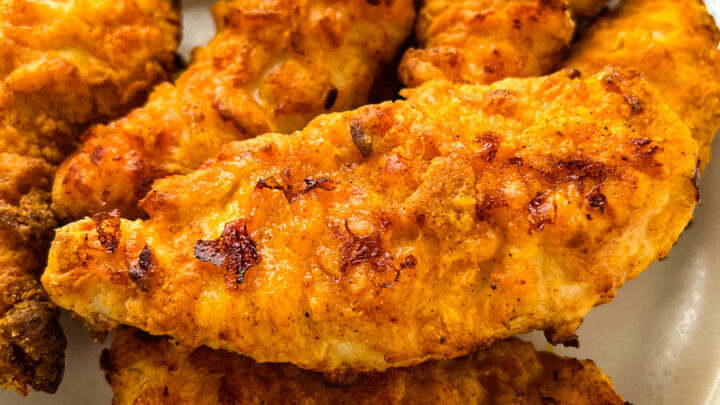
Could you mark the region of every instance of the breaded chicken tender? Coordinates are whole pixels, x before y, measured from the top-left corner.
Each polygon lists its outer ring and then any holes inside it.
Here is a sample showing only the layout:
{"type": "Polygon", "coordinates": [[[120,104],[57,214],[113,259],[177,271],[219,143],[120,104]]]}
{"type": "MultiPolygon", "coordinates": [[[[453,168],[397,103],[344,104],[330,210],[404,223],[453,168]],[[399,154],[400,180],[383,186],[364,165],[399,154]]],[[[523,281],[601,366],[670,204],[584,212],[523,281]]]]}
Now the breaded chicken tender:
{"type": "Polygon", "coordinates": [[[2,0],[0,4],[0,292],[0,386],[26,394],[30,388],[54,393],[62,377],[65,341],[58,322],[59,310],[49,301],[38,280],[56,224],[50,208],[50,191],[55,167],[77,144],[79,132],[90,123],[117,117],[142,100],[151,86],[167,77],[174,64],[174,53],[178,44],[179,16],[170,3],[157,0],[90,1],[86,0],[2,0]]]}
{"type": "Polygon", "coordinates": [[[624,0],[618,9],[605,14],[592,25],[574,47],[571,56],[563,65],[579,69],[585,74],[593,74],[609,64],[619,64],[642,72],[648,82],[655,87],[667,104],[676,111],[699,144],[699,155],[703,169],[710,158],[710,146],[713,138],[720,125],[720,52],[717,48],[720,35],[718,29],[701,0],[624,0]]]}
{"type": "Polygon", "coordinates": [[[422,3],[415,29],[416,38],[420,49],[409,49],[404,55],[399,68],[400,80],[409,87],[415,87],[429,80],[443,78],[456,82],[488,84],[506,77],[538,76],[547,73],[559,63],[573,36],[574,24],[563,0],[426,0],[422,3]]]}
{"type": "Polygon", "coordinates": [[[166,83],[155,90],[146,106],[111,124],[93,128],[79,151],[67,160],[59,169],[53,189],[53,202],[60,217],[75,219],[98,212],[118,209],[129,218],[144,215],[137,203],[148,191],[154,180],[172,174],[188,173],[216,154],[223,144],[272,131],[287,133],[301,128],[311,119],[324,112],[347,110],[366,103],[372,83],[384,64],[391,60],[410,32],[415,12],[411,0],[233,0],[219,2],[212,8],[219,33],[210,43],[196,52],[191,66],[174,84],[166,83]]]}
{"type": "Polygon", "coordinates": [[[259,364],[249,358],[203,347],[195,350],[178,348],[164,338],[151,336],[129,328],[119,329],[111,349],[104,352],[101,363],[115,394],[113,405],[208,404],[365,404],[369,405],[412,404],[575,404],[621,405],[626,403],[613,389],[610,379],[591,361],[560,357],[546,352],[536,352],[529,343],[513,338],[495,343],[486,350],[467,357],[452,360],[428,362],[413,368],[393,369],[386,372],[350,376],[344,386],[329,385],[321,374],[305,371],[288,364],[259,364]]]}
{"type": "Polygon", "coordinates": [[[665,106],[636,72],[611,68],[583,80],[572,70],[541,78],[504,80],[491,86],[431,82],[404,93],[408,100],[366,106],[354,111],[321,116],[293,135],[269,134],[225,146],[219,155],[191,174],[160,179],[141,203],[151,219],[128,221],[109,213],[70,224],[58,230],[42,282],[54,301],[103,330],[122,322],[156,335],[168,335],[189,346],[205,345],[244,354],[260,362],[289,362],[307,369],[330,371],[351,369],[360,372],[415,365],[427,360],[461,356],[503,338],[535,329],[545,329],[560,342],[592,307],[611,300],[619,287],[653,262],[665,256],[690,218],[698,196],[695,181],[697,145],[675,113],[665,106]]]}

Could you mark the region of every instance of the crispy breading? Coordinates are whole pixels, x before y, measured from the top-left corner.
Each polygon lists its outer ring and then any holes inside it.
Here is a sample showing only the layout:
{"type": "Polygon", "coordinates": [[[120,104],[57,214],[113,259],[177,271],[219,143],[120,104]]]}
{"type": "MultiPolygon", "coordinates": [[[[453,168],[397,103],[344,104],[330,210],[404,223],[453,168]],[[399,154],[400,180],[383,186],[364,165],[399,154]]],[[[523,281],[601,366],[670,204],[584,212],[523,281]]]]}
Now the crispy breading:
{"type": "Polygon", "coordinates": [[[311,119],[324,112],[347,110],[366,103],[371,85],[385,63],[391,60],[410,32],[414,16],[413,0],[349,0],[235,0],[219,2],[212,7],[219,33],[210,43],[196,52],[191,66],[174,84],[166,83],[155,90],[146,106],[111,124],[93,128],[80,150],[65,162],[58,171],[53,191],[54,206],[61,217],[75,219],[101,211],[121,210],[126,216],[136,217],[143,215],[137,204],[156,179],[172,174],[188,173],[216,154],[223,144],[271,131],[290,132],[301,128],[311,119]]]}
{"type": "Polygon", "coordinates": [[[371,371],[417,364],[426,360],[461,356],[501,338],[535,329],[570,330],[593,306],[611,300],[620,286],[666,254],[690,218],[698,195],[694,180],[697,145],[675,113],[667,108],[634,71],[610,69],[580,80],[572,70],[541,78],[507,79],[489,86],[431,82],[404,93],[408,100],[365,106],[355,111],[321,116],[293,135],[270,134],[226,145],[218,156],[190,175],[159,179],[142,204],[151,219],[130,221],[110,215],[77,221],[58,230],[42,282],[54,301],[99,325],[125,323],[158,335],[169,335],[190,346],[206,345],[245,354],[259,361],[290,362],[307,369],[371,371]]]}
{"type": "Polygon", "coordinates": [[[50,392],[55,392],[63,374],[65,339],[58,323],[59,311],[49,300],[38,280],[56,224],[50,208],[50,190],[55,166],[77,144],[79,132],[90,123],[118,116],[140,102],[153,84],[166,78],[173,65],[179,32],[179,15],[169,3],[157,0],[74,1],[4,0],[0,3],[0,288],[0,385],[25,395],[30,388],[50,392]]]}
{"type": "Polygon", "coordinates": [[[111,349],[104,351],[101,362],[114,393],[113,405],[208,404],[365,404],[370,405],[413,404],[584,404],[621,405],[626,403],[613,389],[610,379],[591,361],[560,357],[546,352],[537,352],[527,343],[515,338],[497,342],[485,350],[467,357],[443,361],[433,361],[411,368],[389,370],[385,373],[349,375],[344,386],[329,384],[322,374],[302,370],[287,364],[259,364],[249,358],[203,347],[194,350],[177,347],[164,338],[151,336],[133,329],[118,329],[111,349]]]}
{"type": "Polygon", "coordinates": [[[559,63],[572,38],[574,26],[564,0],[466,0],[462,1],[448,0],[425,0],[421,7],[415,29],[419,49],[410,49],[406,51],[399,68],[399,77],[406,86],[415,87],[429,80],[443,78],[457,82],[486,84],[508,77],[519,77],[536,76],[547,73],[559,63]]]}
{"type": "Polygon", "coordinates": [[[701,0],[624,0],[616,10],[604,14],[584,33],[582,39],[575,44],[570,56],[564,65],[578,69],[586,74],[593,74],[609,64],[619,64],[641,71],[649,83],[654,86],[668,105],[677,112],[699,144],[699,155],[703,169],[710,158],[710,146],[713,138],[720,125],[720,52],[717,48],[720,34],[714,21],[701,0]]]}

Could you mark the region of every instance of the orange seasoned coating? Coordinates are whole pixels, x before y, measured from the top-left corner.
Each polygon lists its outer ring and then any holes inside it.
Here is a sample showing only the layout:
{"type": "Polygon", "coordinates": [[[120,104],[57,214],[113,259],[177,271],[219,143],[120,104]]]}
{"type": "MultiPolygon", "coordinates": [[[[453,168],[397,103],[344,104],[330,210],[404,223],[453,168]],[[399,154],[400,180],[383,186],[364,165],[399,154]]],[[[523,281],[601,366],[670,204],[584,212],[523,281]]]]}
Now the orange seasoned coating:
{"type": "Polygon", "coordinates": [[[110,2],[85,0],[1,0],[0,9],[0,81],[0,152],[43,158],[56,165],[75,148],[79,132],[90,123],[117,117],[142,101],[152,85],[166,78],[174,66],[174,57],[179,35],[179,16],[170,3],[160,0],[123,0],[110,2]]]}
{"type": "Polygon", "coordinates": [[[525,77],[543,75],[559,63],[572,38],[574,25],[564,0],[425,0],[420,10],[415,30],[419,48],[406,51],[399,68],[399,75],[402,82],[409,87],[415,87],[429,80],[443,78],[456,82],[471,83],[489,83],[508,77],[525,77]]]}
{"type": "Polygon", "coordinates": [[[141,102],[152,85],[168,76],[174,65],[174,54],[178,44],[179,16],[171,3],[158,0],[91,1],[87,0],[1,0],[0,5],[0,292],[0,386],[26,394],[30,388],[54,393],[63,375],[65,339],[58,323],[59,309],[50,302],[39,281],[56,223],[50,207],[50,192],[55,166],[77,145],[79,133],[91,123],[116,117],[141,102]]]}
{"type": "Polygon", "coordinates": [[[110,214],[69,224],[58,230],[42,282],[54,301],[103,329],[122,322],[157,335],[168,335],[189,346],[205,345],[244,354],[260,362],[290,362],[307,369],[368,371],[415,365],[427,360],[461,356],[504,337],[543,328],[557,341],[563,341],[591,307],[611,300],[620,286],[665,255],[690,219],[697,195],[695,180],[697,145],[675,113],[668,109],[635,72],[611,68],[581,80],[573,70],[533,79],[507,79],[488,86],[431,82],[404,93],[408,100],[366,106],[354,111],[321,116],[293,135],[269,134],[225,146],[220,154],[192,174],[159,179],[142,203],[150,219],[129,221],[110,214]]]}
{"type": "Polygon", "coordinates": [[[174,84],[166,83],[156,89],[147,105],[115,123],[93,128],[81,148],[60,167],[53,189],[54,206],[61,217],[75,219],[101,211],[121,210],[127,217],[143,216],[137,203],[148,191],[154,180],[173,174],[185,174],[199,167],[205,160],[214,156],[225,143],[255,136],[269,131],[290,132],[301,128],[311,119],[324,112],[346,110],[366,103],[371,86],[385,63],[392,60],[397,50],[409,34],[414,16],[412,0],[232,0],[219,2],[212,7],[218,31],[216,37],[206,46],[196,51],[193,62],[174,84]]]}
{"type": "Polygon", "coordinates": [[[495,343],[487,349],[467,357],[443,361],[431,361],[415,367],[394,369],[384,372],[348,376],[346,385],[329,384],[321,374],[302,370],[287,364],[259,364],[249,358],[203,347],[193,350],[174,346],[165,338],[151,336],[139,331],[124,328],[117,331],[111,350],[104,351],[101,363],[115,394],[113,405],[216,404],[347,404],[383,405],[418,404],[527,404],[622,405],[626,403],[613,389],[610,379],[591,361],[560,357],[546,352],[536,352],[529,343],[513,338],[495,343]]]}
{"type": "Polygon", "coordinates": [[[574,46],[570,56],[563,65],[579,69],[585,74],[593,74],[609,64],[623,65],[642,72],[648,82],[661,94],[664,101],[676,111],[698,143],[702,169],[710,158],[710,148],[713,137],[720,126],[720,52],[717,48],[720,36],[717,26],[701,0],[624,0],[616,10],[606,13],[591,26],[574,46]]]}

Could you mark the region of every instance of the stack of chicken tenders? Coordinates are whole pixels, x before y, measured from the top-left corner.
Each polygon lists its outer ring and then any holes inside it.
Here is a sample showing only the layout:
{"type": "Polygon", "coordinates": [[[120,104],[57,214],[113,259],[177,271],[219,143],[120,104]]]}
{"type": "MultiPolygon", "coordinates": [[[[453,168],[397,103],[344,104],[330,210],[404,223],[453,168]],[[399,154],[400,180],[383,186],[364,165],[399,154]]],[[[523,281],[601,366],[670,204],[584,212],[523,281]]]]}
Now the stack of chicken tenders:
{"type": "Polygon", "coordinates": [[[113,343],[99,361],[115,394],[113,404],[628,404],[592,360],[576,360],[541,351],[514,336],[542,329],[549,343],[578,346],[576,331],[591,308],[612,300],[620,286],[666,255],[690,221],[699,197],[698,182],[710,157],[711,140],[720,126],[720,31],[700,0],[520,0],[220,0],[211,7],[218,32],[208,44],[195,50],[185,71],[176,53],[181,33],[179,3],[160,0],[4,0],[0,7],[0,385],[24,395],[31,390],[55,392],[63,378],[65,338],[59,323],[60,307],[69,311],[99,338],[116,329],[113,343]]]}

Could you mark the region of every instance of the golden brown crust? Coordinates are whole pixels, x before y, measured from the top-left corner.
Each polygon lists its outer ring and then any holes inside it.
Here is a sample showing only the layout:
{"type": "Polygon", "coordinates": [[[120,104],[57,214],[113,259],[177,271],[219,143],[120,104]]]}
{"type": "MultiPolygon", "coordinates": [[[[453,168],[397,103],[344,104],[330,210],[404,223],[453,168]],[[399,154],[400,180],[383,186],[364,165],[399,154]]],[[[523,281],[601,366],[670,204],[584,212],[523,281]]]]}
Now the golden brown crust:
{"type": "Polygon", "coordinates": [[[415,30],[419,49],[409,49],[405,54],[399,68],[399,75],[402,82],[412,88],[432,79],[444,78],[455,82],[470,83],[489,83],[508,77],[525,77],[542,75],[549,72],[560,60],[572,39],[574,24],[563,0],[466,0],[462,1],[448,0],[425,0],[420,10],[415,30]]]}
{"type": "Polygon", "coordinates": [[[115,394],[113,405],[208,404],[342,404],[390,405],[413,404],[586,404],[621,405],[625,402],[613,389],[610,379],[590,361],[580,361],[534,350],[531,345],[514,338],[495,343],[487,349],[470,356],[447,361],[433,361],[411,368],[389,370],[385,373],[361,374],[342,386],[329,384],[322,374],[300,370],[288,364],[259,364],[249,358],[203,347],[195,350],[176,347],[164,338],[154,337],[133,329],[118,329],[111,349],[104,352],[101,363],[115,394]]]}
{"type": "Polygon", "coordinates": [[[87,0],[59,1],[13,0],[4,2],[0,8],[0,19],[3,23],[0,33],[0,105],[3,113],[0,119],[0,152],[45,158],[52,163],[59,163],[76,145],[78,131],[91,122],[116,117],[141,101],[150,87],[155,83],[166,78],[168,71],[172,69],[178,34],[179,17],[168,2],[160,0],[124,0],[108,3],[87,0]]]}
{"type": "Polygon", "coordinates": [[[38,280],[56,224],[50,208],[50,189],[55,166],[76,144],[80,130],[90,123],[115,117],[139,102],[154,83],[167,77],[172,67],[179,31],[179,16],[169,3],[158,0],[122,0],[109,2],[81,0],[65,1],[8,0],[0,3],[0,171],[0,344],[0,385],[25,395],[30,388],[48,392],[56,391],[63,374],[65,339],[59,325],[59,310],[49,300],[38,280]]]}
{"type": "Polygon", "coordinates": [[[574,46],[570,56],[563,65],[579,69],[585,74],[593,74],[609,64],[623,65],[642,72],[649,83],[654,86],[668,105],[676,111],[698,142],[701,167],[704,168],[710,157],[710,144],[720,125],[720,52],[718,48],[720,33],[701,0],[624,0],[618,9],[605,14],[594,23],[574,46]]]}
{"type": "Polygon", "coordinates": [[[366,103],[371,86],[383,64],[389,62],[410,32],[414,11],[411,0],[351,1],[326,0],[235,0],[219,2],[212,8],[219,31],[210,43],[196,52],[190,68],[173,84],[166,83],[156,89],[147,105],[119,121],[92,129],[80,150],[60,167],[53,190],[54,207],[61,217],[75,219],[101,211],[121,210],[126,216],[137,217],[143,214],[136,204],[149,189],[154,180],[171,174],[188,173],[216,154],[224,143],[250,137],[271,131],[290,132],[300,128],[317,115],[329,111],[343,111],[366,103]]]}
{"type": "Polygon", "coordinates": [[[666,254],[690,218],[695,202],[696,144],[676,115],[661,103],[634,71],[611,69],[581,80],[570,71],[535,79],[509,79],[487,86],[432,82],[406,93],[407,101],[366,106],[352,112],[322,116],[294,135],[271,134],[227,145],[218,156],[190,175],[168,177],[157,182],[142,203],[150,221],[82,220],[59,229],[42,282],[57,303],[85,317],[133,325],[154,334],[169,335],[190,346],[206,345],[243,353],[259,361],[290,362],[314,370],[354,369],[362,372],[416,364],[428,359],[456,357],[513,334],[567,324],[584,316],[593,306],[610,300],[623,283],[666,254]],[[151,252],[140,284],[131,272],[145,249],[151,252]],[[96,229],[102,229],[115,242],[101,244],[96,229]],[[325,177],[328,187],[311,187],[325,177]]]}

